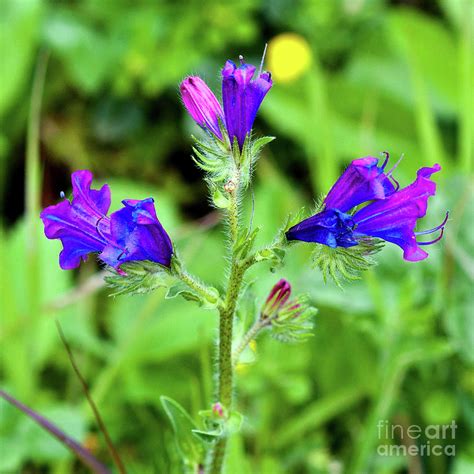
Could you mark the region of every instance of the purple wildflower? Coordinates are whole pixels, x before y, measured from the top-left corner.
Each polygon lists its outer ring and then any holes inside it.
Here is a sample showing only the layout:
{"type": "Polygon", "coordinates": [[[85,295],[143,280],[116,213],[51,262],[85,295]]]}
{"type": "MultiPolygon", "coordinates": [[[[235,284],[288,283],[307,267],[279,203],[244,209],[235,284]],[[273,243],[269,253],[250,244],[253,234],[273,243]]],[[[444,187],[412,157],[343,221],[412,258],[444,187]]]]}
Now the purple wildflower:
{"type": "Polygon", "coordinates": [[[235,136],[241,149],[246,137],[251,131],[258,110],[265,96],[272,86],[271,74],[267,72],[259,72],[256,78],[254,78],[256,67],[252,65],[243,63],[238,68],[232,61],[228,60],[225,65],[222,71],[222,95],[226,127],[232,144],[235,136]]]}
{"type": "Polygon", "coordinates": [[[404,260],[415,261],[425,259],[428,255],[420,246],[433,244],[441,239],[448,215],[440,225],[427,231],[415,232],[417,220],[426,215],[428,198],[436,193],[436,184],[429,178],[442,168],[437,164],[430,168],[422,168],[418,171],[416,181],[399,191],[399,184],[390,176],[397,165],[388,172],[384,171],[388,159],[378,168],[376,158],[368,157],[353,161],[332,188],[323,203],[323,210],[289,229],[286,235],[288,240],[298,240],[318,243],[332,247],[350,247],[358,245],[359,241],[368,237],[374,237],[396,244],[404,250],[404,260]],[[430,242],[418,242],[416,236],[430,234],[437,231],[441,231],[438,238],[430,242]],[[355,206],[372,201],[353,214],[345,213],[355,206]]]}
{"type": "Polygon", "coordinates": [[[235,137],[241,150],[246,137],[251,131],[258,109],[265,96],[272,86],[271,74],[267,72],[259,72],[254,79],[256,67],[252,65],[243,63],[238,67],[229,59],[222,70],[222,89],[223,111],[216,97],[203,80],[196,76],[187,77],[180,85],[181,95],[186,108],[196,123],[210,132],[219,139],[223,140],[219,122],[223,121],[232,145],[235,137]]]}
{"type": "Polygon", "coordinates": [[[110,205],[110,190],[107,184],[99,190],[90,189],[93,177],[89,170],[81,170],[72,173],[73,198],[71,202],[66,199],[58,204],[47,207],[42,211],[40,216],[43,221],[46,237],[50,239],[60,239],[63,245],[59,258],[61,269],[75,269],[91,253],[99,253],[102,261],[117,269],[127,261],[149,260],[166,266],[170,265],[173,250],[171,240],[156,216],[152,198],[141,201],[133,200],[122,201],[125,207],[107,216],[110,205]]]}

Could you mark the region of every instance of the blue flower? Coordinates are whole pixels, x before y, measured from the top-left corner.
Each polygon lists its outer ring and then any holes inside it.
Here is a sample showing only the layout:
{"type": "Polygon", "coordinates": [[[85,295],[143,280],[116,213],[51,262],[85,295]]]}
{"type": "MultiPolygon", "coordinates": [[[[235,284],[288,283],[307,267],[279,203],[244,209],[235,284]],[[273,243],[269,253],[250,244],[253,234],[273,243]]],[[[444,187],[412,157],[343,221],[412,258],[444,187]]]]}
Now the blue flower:
{"type": "Polygon", "coordinates": [[[99,190],[91,189],[93,174],[87,170],[81,170],[73,173],[71,177],[73,190],[73,201],[66,200],[46,208],[42,211],[40,216],[43,221],[46,238],[61,240],[63,247],[59,257],[59,262],[62,269],[72,269],[78,267],[81,261],[86,259],[90,253],[99,253],[100,260],[119,270],[120,265],[128,261],[149,260],[169,267],[173,250],[171,240],[156,216],[152,198],[141,201],[129,200],[122,201],[125,207],[107,216],[111,201],[109,185],[105,185],[99,190]]]}
{"type": "Polygon", "coordinates": [[[436,184],[430,179],[431,175],[441,170],[439,165],[418,169],[416,181],[401,190],[391,175],[396,166],[386,173],[385,169],[389,156],[379,168],[377,158],[369,157],[353,161],[331,189],[323,203],[323,210],[289,229],[286,235],[288,240],[296,240],[319,243],[331,247],[350,247],[358,245],[361,240],[370,237],[378,238],[395,244],[403,249],[404,260],[415,261],[425,259],[429,254],[420,247],[430,245],[441,239],[448,215],[440,225],[427,231],[415,232],[417,220],[426,215],[428,198],[436,193],[436,184]],[[440,230],[440,237],[430,242],[419,242],[416,236],[429,234],[440,230]],[[364,203],[367,204],[355,212],[347,212],[364,203]]]}
{"type": "Polygon", "coordinates": [[[243,63],[238,68],[232,61],[228,60],[225,65],[222,71],[222,96],[226,128],[232,144],[235,136],[241,149],[246,137],[251,131],[258,110],[265,96],[272,86],[271,74],[267,72],[260,73],[254,78],[256,67],[252,65],[243,63]]]}

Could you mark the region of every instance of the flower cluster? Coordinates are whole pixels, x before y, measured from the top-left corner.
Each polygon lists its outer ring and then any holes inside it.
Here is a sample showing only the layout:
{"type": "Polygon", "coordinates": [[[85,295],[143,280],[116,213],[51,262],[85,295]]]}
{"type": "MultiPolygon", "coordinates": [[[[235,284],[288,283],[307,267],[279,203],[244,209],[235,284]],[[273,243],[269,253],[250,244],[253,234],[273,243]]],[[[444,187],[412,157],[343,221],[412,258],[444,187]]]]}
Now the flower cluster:
{"type": "Polygon", "coordinates": [[[436,164],[432,167],[425,167],[418,170],[416,181],[401,190],[392,175],[398,163],[389,171],[385,172],[389,154],[380,167],[378,159],[370,156],[353,161],[336,182],[324,200],[321,211],[290,228],[286,234],[287,240],[297,240],[322,244],[332,248],[357,246],[364,240],[371,237],[394,243],[403,249],[403,258],[408,261],[424,260],[429,254],[420,247],[430,245],[440,240],[448,217],[448,213],[441,224],[430,230],[415,232],[417,220],[426,215],[428,198],[436,193],[436,184],[429,178],[442,168],[436,164]],[[440,230],[439,237],[429,242],[417,241],[418,236],[433,233],[440,230]],[[364,203],[364,207],[355,209],[364,203]]]}
{"type": "Polygon", "coordinates": [[[47,207],[41,213],[46,237],[50,239],[60,239],[63,247],[59,258],[61,269],[72,269],[79,266],[81,259],[85,260],[90,253],[98,253],[103,262],[117,269],[125,262],[148,260],[169,267],[173,250],[171,240],[156,216],[153,199],[123,201],[123,208],[108,216],[111,200],[109,185],[105,185],[99,190],[91,189],[93,174],[87,170],[79,170],[72,174],[73,201],[66,199],[58,204],[47,207]]]}
{"type": "Polygon", "coordinates": [[[260,71],[254,79],[256,67],[250,64],[243,63],[238,67],[229,59],[222,70],[222,95],[223,109],[213,93],[202,79],[196,76],[191,76],[184,79],[180,86],[180,90],[183,102],[186,108],[195,122],[220,140],[224,138],[221,129],[221,123],[225,124],[225,130],[232,145],[236,139],[241,150],[246,138],[251,131],[258,110],[265,96],[272,86],[271,73],[260,71]]]}

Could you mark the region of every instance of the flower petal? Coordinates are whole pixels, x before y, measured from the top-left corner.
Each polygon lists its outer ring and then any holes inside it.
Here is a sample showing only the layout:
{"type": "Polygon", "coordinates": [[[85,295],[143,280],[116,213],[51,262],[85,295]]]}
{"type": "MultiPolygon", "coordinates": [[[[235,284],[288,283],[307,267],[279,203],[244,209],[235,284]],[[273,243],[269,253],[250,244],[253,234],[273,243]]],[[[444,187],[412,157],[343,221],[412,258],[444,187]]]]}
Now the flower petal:
{"type": "Polygon", "coordinates": [[[413,183],[384,200],[376,201],[358,211],[353,217],[356,227],[354,231],[354,236],[373,236],[391,242],[401,247],[404,252],[404,259],[410,261],[416,261],[424,259],[428,256],[427,252],[420,248],[416,242],[415,229],[417,220],[426,215],[428,198],[436,193],[436,184],[430,179],[431,175],[441,170],[440,165],[436,164],[432,167],[427,167],[419,169],[416,179],[413,183]]]}
{"type": "Polygon", "coordinates": [[[328,209],[310,217],[289,229],[286,234],[287,240],[296,240],[319,243],[334,248],[338,246],[343,247],[350,247],[359,244],[352,236],[352,229],[354,224],[351,216],[334,209],[328,209]]]}
{"type": "Polygon", "coordinates": [[[60,239],[63,245],[63,249],[60,254],[60,266],[64,269],[72,269],[78,267],[82,257],[83,261],[89,253],[100,252],[107,243],[110,233],[110,224],[106,214],[110,206],[110,190],[107,184],[99,190],[91,190],[90,188],[93,177],[92,173],[86,169],[72,173],[73,198],[71,203],[67,200],[46,208],[41,212],[40,216],[44,224],[44,231],[47,238],[52,239],[60,239]]]}
{"type": "Polygon", "coordinates": [[[166,266],[170,265],[173,250],[171,240],[156,216],[153,199],[149,198],[141,201],[131,200],[123,201],[124,207],[110,215],[111,225],[111,232],[113,243],[107,246],[100,255],[101,260],[116,268],[125,262],[130,261],[150,260],[166,266]]]}
{"type": "Polygon", "coordinates": [[[389,196],[395,192],[395,187],[384,172],[384,166],[380,167],[378,165],[379,159],[369,156],[367,157],[355,160],[349,165],[330,190],[324,201],[325,205],[327,209],[336,209],[345,212],[364,202],[379,199],[383,199],[389,196]]]}

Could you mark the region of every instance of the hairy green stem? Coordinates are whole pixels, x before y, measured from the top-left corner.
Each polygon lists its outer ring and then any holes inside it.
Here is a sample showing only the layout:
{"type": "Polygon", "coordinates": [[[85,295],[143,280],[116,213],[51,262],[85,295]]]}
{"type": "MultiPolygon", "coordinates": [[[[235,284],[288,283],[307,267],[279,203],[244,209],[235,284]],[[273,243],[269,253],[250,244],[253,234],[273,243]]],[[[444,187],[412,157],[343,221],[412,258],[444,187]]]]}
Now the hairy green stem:
{"type": "Polygon", "coordinates": [[[247,332],[243,337],[240,343],[235,350],[232,357],[233,361],[233,366],[235,367],[239,360],[240,355],[252,340],[256,338],[261,329],[270,324],[270,319],[258,319],[254,324],[247,332]]]}
{"type": "MultiPolygon", "coordinates": [[[[233,330],[233,321],[237,304],[246,267],[241,265],[235,252],[235,248],[239,231],[239,207],[240,175],[238,169],[229,185],[230,203],[227,216],[230,234],[232,254],[230,274],[224,303],[220,310],[218,357],[218,400],[230,414],[232,406],[233,380],[232,348],[233,330]]],[[[217,441],[211,455],[210,474],[220,474],[222,470],[227,442],[227,436],[225,435],[217,441]]]]}

